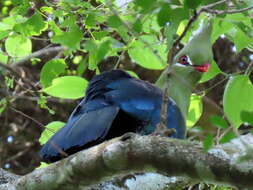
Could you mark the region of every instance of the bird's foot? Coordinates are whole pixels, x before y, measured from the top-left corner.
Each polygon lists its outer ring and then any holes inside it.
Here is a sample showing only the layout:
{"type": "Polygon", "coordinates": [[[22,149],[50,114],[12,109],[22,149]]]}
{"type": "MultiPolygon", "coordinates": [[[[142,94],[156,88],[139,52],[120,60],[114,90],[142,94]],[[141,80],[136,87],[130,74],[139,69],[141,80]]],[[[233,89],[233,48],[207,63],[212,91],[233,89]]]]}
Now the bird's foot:
{"type": "Polygon", "coordinates": [[[169,137],[176,133],[176,129],[172,128],[167,128],[166,126],[159,124],[156,129],[151,135],[154,136],[156,136],[169,137]]]}

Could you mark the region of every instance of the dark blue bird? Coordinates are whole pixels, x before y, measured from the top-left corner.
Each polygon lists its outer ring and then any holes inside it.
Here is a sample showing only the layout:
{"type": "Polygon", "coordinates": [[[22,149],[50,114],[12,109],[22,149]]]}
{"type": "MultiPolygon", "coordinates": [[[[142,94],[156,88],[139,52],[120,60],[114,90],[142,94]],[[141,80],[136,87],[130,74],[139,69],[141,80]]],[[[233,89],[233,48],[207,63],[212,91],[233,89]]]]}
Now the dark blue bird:
{"type": "MultiPolygon", "coordinates": [[[[160,120],[160,115],[162,100],[162,91],[155,86],[149,83],[132,77],[127,73],[121,70],[114,70],[100,74],[94,77],[90,82],[86,92],[86,96],[75,109],[69,118],[65,126],[58,131],[41,149],[40,154],[43,160],[47,162],[54,162],[64,157],[63,151],[69,155],[81,150],[100,143],[104,141],[124,134],[128,132],[135,132],[141,134],[149,134],[153,132],[160,120]]],[[[175,128],[177,132],[171,136],[177,138],[185,138],[185,122],[179,109],[171,98],[168,104],[168,112],[167,122],[168,128],[175,128]]]]}

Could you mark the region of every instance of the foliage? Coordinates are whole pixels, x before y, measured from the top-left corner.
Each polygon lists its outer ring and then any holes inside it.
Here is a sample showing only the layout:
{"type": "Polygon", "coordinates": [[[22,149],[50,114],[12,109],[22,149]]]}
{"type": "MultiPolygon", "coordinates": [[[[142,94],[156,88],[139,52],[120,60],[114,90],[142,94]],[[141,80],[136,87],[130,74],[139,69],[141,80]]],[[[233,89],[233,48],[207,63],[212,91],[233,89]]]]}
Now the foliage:
{"type": "Polygon", "coordinates": [[[186,124],[188,128],[192,127],[197,122],[201,115],[203,110],[203,106],[201,96],[195,95],[197,94],[192,94],[191,98],[190,99],[190,104],[188,113],[187,120],[186,124]]]}
{"type": "MultiPolygon", "coordinates": [[[[100,73],[102,62],[112,57],[119,61],[109,63],[116,67],[125,68],[121,58],[128,55],[131,62],[147,70],[161,70],[166,67],[168,60],[168,52],[175,41],[183,32],[194,12],[204,6],[218,1],[216,0],[197,1],[183,0],[173,0],[169,2],[164,0],[134,0],[127,3],[119,1],[102,0],[92,1],[72,0],[46,1],[40,4],[36,1],[20,0],[5,0],[0,3],[1,10],[0,33],[1,48],[0,53],[0,64],[15,68],[23,59],[29,60],[35,57],[26,57],[36,50],[36,39],[43,40],[45,45],[65,47],[64,51],[54,59],[52,58],[44,63],[36,59],[30,67],[36,67],[39,62],[42,66],[40,74],[40,90],[36,91],[36,97],[45,97],[43,101],[51,97],[70,99],[77,99],[83,97],[88,80],[83,77],[85,72],[91,70],[100,73]]],[[[211,116],[210,121],[221,130],[225,131],[220,140],[221,143],[227,142],[236,135],[227,129],[232,126],[237,129],[246,122],[252,124],[251,118],[253,111],[253,87],[250,81],[251,66],[249,62],[247,72],[231,73],[225,73],[218,66],[214,60],[209,72],[205,73],[200,82],[205,83],[218,76],[222,76],[228,80],[223,96],[224,116],[211,116]]],[[[220,4],[210,9],[224,12],[215,14],[213,25],[212,42],[216,41],[218,37],[228,38],[235,46],[235,51],[239,53],[246,48],[253,51],[253,24],[251,16],[253,10],[231,14],[226,12],[228,4],[220,4]]],[[[202,113],[202,96],[192,95],[187,125],[193,127],[199,119],[202,113]]],[[[181,42],[185,43],[190,38],[192,31],[196,29],[200,20],[205,16],[201,14],[200,19],[194,20],[193,25],[188,30],[181,42]]],[[[241,9],[252,6],[252,1],[233,1],[233,8],[241,9]]],[[[13,98],[5,97],[0,99],[0,114],[8,108],[8,102],[15,101],[13,98]]],[[[209,134],[203,142],[206,151],[215,143],[214,134],[209,134]]],[[[0,78],[3,74],[7,86],[7,78],[11,78],[4,68],[0,66],[0,78]]],[[[44,143],[49,137],[43,133],[39,142],[44,143]]],[[[130,73],[134,76],[138,76],[133,69],[130,73]]],[[[44,108],[49,109],[44,101],[44,108]]],[[[50,126],[57,123],[51,123],[50,126]]]]}
{"type": "Polygon", "coordinates": [[[62,127],[63,127],[65,123],[58,121],[54,121],[50,123],[45,126],[45,128],[49,129],[48,130],[44,130],[39,140],[40,144],[42,144],[42,145],[46,143],[51,136],[62,127]]]}

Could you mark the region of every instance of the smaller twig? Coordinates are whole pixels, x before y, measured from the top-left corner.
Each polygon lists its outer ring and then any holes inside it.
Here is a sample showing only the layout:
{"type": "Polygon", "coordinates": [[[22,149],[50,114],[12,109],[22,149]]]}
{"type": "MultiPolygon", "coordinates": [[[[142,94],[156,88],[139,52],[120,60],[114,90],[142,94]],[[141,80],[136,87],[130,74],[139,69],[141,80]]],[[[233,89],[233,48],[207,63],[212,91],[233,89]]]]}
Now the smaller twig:
{"type": "Polygon", "coordinates": [[[118,69],[118,68],[120,64],[121,58],[122,60],[123,55],[125,52],[126,51],[122,51],[118,58],[118,59],[114,67],[114,69],[118,69]]]}
{"type": "Polygon", "coordinates": [[[10,105],[10,109],[17,113],[18,113],[23,116],[27,118],[40,126],[41,128],[51,130],[51,129],[46,128],[44,125],[35,119],[26,114],[19,110],[18,110],[15,108],[11,106],[10,105]]]}
{"type": "Polygon", "coordinates": [[[181,35],[175,40],[170,51],[170,55],[169,56],[171,60],[169,61],[171,62],[175,54],[175,51],[177,47],[180,43],[182,39],[183,39],[187,32],[190,28],[194,21],[197,20],[198,16],[203,12],[205,12],[205,10],[209,10],[209,9],[214,7],[220,4],[222,4],[228,1],[229,0],[222,0],[217,2],[201,7],[198,11],[194,11],[194,12],[192,16],[189,20],[181,35]]]}
{"type": "Polygon", "coordinates": [[[51,47],[42,49],[33,53],[22,59],[14,63],[13,64],[14,68],[15,67],[24,63],[28,61],[32,58],[36,57],[40,57],[40,56],[54,52],[57,52],[67,50],[67,48],[62,46],[57,46],[55,47],[51,47]]]}
{"type": "Polygon", "coordinates": [[[96,39],[92,33],[89,29],[87,29],[88,33],[89,33],[93,40],[97,40],[96,39]]]}
{"type": "MultiPolygon", "coordinates": [[[[54,134],[56,134],[54,133],[56,132],[51,129],[46,127],[41,123],[35,119],[26,114],[21,111],[20,111],[15,108],[11,106],[10,105],[11,110],[12,110],[31,120],[37,124],[42,128],[48,130],[54,134]]],[[[62,156],[66,157],[69,155],[61,149],[54,141],[49,141],[49,142],[62,156]]]]}
{"type": "Polygon", "coordinates": [[[197,94],[202,94],[203,92],[207,93],[221,84],[225,81],[229,79],[229,76],[226,76],[226,77],[222,79],[213,85],[201,91],[195,92],[197,94]]]}
{"type": "Polygon", "coordinates": [[[207,9],[203,9],[202,12],[205,12],[217,15],[228,14],[234,14],[243,12],[253,9],[253,6],[249,6],[251,7],[241,8],[243,9],[228,10],[223,10],[225,11],[221,10],[207,9]]]}
{"type": "Polygon", "coordinates": [[[249,75],[252,69],[253,63],[253,61],[251,61],[248,66],[245,72],[245,75],[249,75]]]}
{"type": "Polygon", "coordinates": [[[177,47],[186,34],[189,29],[193,23],[198,17],[200,14],[200,12],[197,12],[195,10],[193,15],[189,20],[181,35],[175,40],[170,51],[169,50],[170,54],[169,56],[170,58],[170,62],[171,64],[173,57],[174,59],[175,53],[175,51],[177,47]]]}
{"type": "Polygon", "coordinates": [[[233,126],[229,126],[231,127],[226,128],[220,135],[217,140],[217,144],[219,144],[220,141],[228,132],[233,131],[233,126]]]}
{"type": "Polygon", "coordinates": [[[32,36],[32,37],[29,38],[40,41],[50,41],[50,39],[41,38],[32,36]]]}
{"type": "Polygon", "coordinates": [[[29,85],[32,89],[37,90],[37,89],[32,82],[25,78],[20,74],[13,68],[6,64],[0,62],[0,67],[4,68],[4,69],[9,71],[10,72],[15,76],[19,78],[29,85]]]}
{"type": "Polygon", "coordinates": [[[24,155],[30,151],[30,149],[36,145],[37,145],[37,142],[33,142],[35,143],[30,143],[29,145],[25,147],[26,148],[16,154],[7,159],[5,162],[12,162],[10,161],[15,160],[20,157],[24,155]]]}
{"type": "Polygon", "coordinates": [[[163,123],[165,126],[167,123],[167,110],[169,99],[168,92],[168,88],[165,88],[162,102],[161,112],[160,123],[163,123]]]}
{"type": "Polygon", "coordinates": [[[169,128],[167,120],[168,114],[167,110],[168,110],[169,99],[168,88],[165,88],[162,101],[160,117],[160,122],[157,124],[156,129],[152,135],[158,135],[167,137],[173,135],[175,132],[176,134],[176,129],[172,128],[169,128]]]}
{"type": "MultiPolygon", "coordinates": [[[[11,93],[4,89],[0,89],[0,93],[1,93],[11,99],[11,98],[16,99],[22,99],[32,101],[38,102],[36,101],[40,100],[40,98],[36,96],[29,96],[23,95],[27,92],[24,91],[20,93],[11,93]]],[[[72,103],[73,101],[66,99],[61,99],[50,97],[46,97],[46,100],[51,102],[58,103],[72,103]]]]}
{"type": "Polygon", "coordinates": [[[209,9],[221,4],[231,1],[229,0],[220,0],[222,1],[218,1],[207,5],[202,7],[201,9],[209,9]]]}
{"type": "Polygon", "coordinates": [[[21,78],[23,77],[15,70],[7,64],[1,63],[0,61],[0,67],[5,68],[3,69],[7,70],[15,75],[16,77],[21,78]]]}

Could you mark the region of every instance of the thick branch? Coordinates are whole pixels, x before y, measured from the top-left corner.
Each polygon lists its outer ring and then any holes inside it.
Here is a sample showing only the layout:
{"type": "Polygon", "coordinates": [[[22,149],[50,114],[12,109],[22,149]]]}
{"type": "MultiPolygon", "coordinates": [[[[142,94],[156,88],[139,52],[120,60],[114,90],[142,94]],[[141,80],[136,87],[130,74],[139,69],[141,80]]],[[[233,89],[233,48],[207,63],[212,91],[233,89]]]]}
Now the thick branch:
{"type": "Polygon", "coordinates": [[[1,184],[10,183],[18,179],[20,176],[10,173],[0,168],[0,186],[1,184]]]}
{"type": "MultiPolygon", "coordinates": [[[[219,183],[245,188],[253,186],[253,167],[252,160],[248,161],[238,161],[239,156],[247,153],[247,148],[243,149],[243,145],[237,145],[233,142],[227,145],[213,149],[207,153],[204,153],[200,145],[196,143],[163,137],[151,136],[142,136],[131,134],[127,134],[122,137],[114,139],[87,150],[82,151],[68,158],[42,169],[37,169],[33,172],[16,180],[15,182],[0,186],[0,190],[17,189],[15,190],[32,189],[38,190],[43,189],[77,189],[77,186],[88,187],[110,179],[114,176],[135,172],[153,172],[173,176],[185,176],[200,181],[211,183],[219,183]]],[[[245,142],[253,145],[253,135],[248,135],[243,137],[245,142]]]]}

